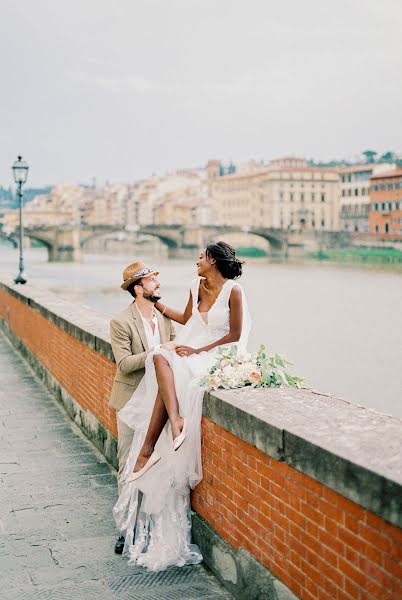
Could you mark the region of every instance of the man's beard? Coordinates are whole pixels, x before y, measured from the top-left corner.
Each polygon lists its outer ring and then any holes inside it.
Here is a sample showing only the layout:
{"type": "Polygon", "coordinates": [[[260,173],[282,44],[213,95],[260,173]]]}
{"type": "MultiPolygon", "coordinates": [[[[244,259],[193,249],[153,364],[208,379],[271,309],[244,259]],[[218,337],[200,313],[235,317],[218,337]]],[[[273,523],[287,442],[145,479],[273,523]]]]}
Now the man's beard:
{"type": "Polygon", "coordinates": [[[146,299],[155,304],[157,302],[161,299],[161,296],[156,294],[153,292],[148,293],[144,292],[143,297],[145,299],[146,299]]]}

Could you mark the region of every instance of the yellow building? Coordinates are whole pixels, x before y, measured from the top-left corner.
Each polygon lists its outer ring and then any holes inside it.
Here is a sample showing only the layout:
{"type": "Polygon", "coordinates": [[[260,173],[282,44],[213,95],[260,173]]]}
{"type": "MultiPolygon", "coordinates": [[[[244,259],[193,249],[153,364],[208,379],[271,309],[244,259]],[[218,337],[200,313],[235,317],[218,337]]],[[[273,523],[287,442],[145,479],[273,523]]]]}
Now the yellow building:
{"type": "Polygon", "coordinates": [[[218,225],[238,226],[244,229],[262,228],[261,227],[298,230],[339,230],[339,175],[332,169],[308,167],[305,160],[287,157],[262,166],[261,171],[242,174],[233,173],[229,175],[219,176],[216,169],[212,172],[209,168],[211,203],[218,225]]]}

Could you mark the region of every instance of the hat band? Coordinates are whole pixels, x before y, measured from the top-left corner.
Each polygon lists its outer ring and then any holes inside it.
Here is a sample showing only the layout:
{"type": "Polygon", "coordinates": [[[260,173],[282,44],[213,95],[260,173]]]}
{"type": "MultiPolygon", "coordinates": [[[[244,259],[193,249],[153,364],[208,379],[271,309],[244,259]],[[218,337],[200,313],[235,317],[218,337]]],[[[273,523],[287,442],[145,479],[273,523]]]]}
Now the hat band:
{"type": "Polygon", "coordinates": [[[147,268],[131,276],[124,280],[124,281],[128,281],[132,279],[137,279],[142,277],[153,272],[153,269],[149,268],[147,268]]]}

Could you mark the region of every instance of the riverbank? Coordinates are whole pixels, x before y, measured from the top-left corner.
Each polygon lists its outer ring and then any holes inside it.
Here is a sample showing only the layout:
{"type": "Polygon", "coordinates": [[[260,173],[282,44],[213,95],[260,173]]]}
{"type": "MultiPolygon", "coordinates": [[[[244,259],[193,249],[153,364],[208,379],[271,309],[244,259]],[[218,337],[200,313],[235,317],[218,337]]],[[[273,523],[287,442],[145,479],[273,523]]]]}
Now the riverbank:
{"type": "Polygon", "coordinates": [[[389,264],[402,265],[402,251],[392,248],[387,247],[383,248],[375,247],[348,247],[346,248],[339,248],[320,250],[313,252],[307,253],[307,258],[314,259],[320,261],[350,262],[357,263],[389,264]]]}
{"type": "MultiPolygon", "coordinates": [[[[291,254],[283,257],[279,256],[274,258],[280,260],[296,262],[301,259],[354,263],[358,264],[363,263],[368,263],[390,265],[388,264],[402,265],[402,251],[391,247],[366,247],[350,246],[352,247],[322,249],[311,252],[302,252],[295,254],[291,254]]],[[[240,258],[255,259],[268,259],[272,258],[268,252],[261,248],[249,246],[251,247],[240,247],[236,248],[236,253],[240,258]]]]}

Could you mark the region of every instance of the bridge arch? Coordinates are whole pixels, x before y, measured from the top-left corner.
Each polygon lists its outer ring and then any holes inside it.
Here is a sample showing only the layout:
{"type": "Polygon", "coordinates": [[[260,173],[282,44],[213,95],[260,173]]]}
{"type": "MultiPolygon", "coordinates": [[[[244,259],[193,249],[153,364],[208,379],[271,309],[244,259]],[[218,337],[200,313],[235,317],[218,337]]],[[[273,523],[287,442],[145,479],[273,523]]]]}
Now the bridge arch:
{"type": "Polygon", "coordinates": [[[15,248],[18,248],[18,243],[16,238],[11,235],[8,235],[3,232],[0,231],[0,239],[7,241],[15,248]]]}
{"type": "Polygon", "coordinates": [[[88,231],[88,235],[85,235],[85,229],[81,229],[81,237],[80,244],[82,248],[91,240],[109,235],[113,233],[123,233],[126,235],[145,235],[158,238],[160,241],[170,249],[178,248],[180,246],[174,237],[163,231],[160,232],[155,229],[144,227],[137,229],[139,230],[132,231],[128,230],[121,226],[119,227],[114,227],[106,226],[104,228],[88,231]]]}
{"type": "Polygon", "coordinates": [[[262,228],[250,228],[238,226],[204,226],[204,228],[208,234],[208,242],[213,235],[215,239],[219,236],[223,236],[226,234],[250,234],[264,239],[269,243],[271,248],[279,250],[284,248],[287,244],[286,237],[283,236],[283,232],[262,228]]]}

